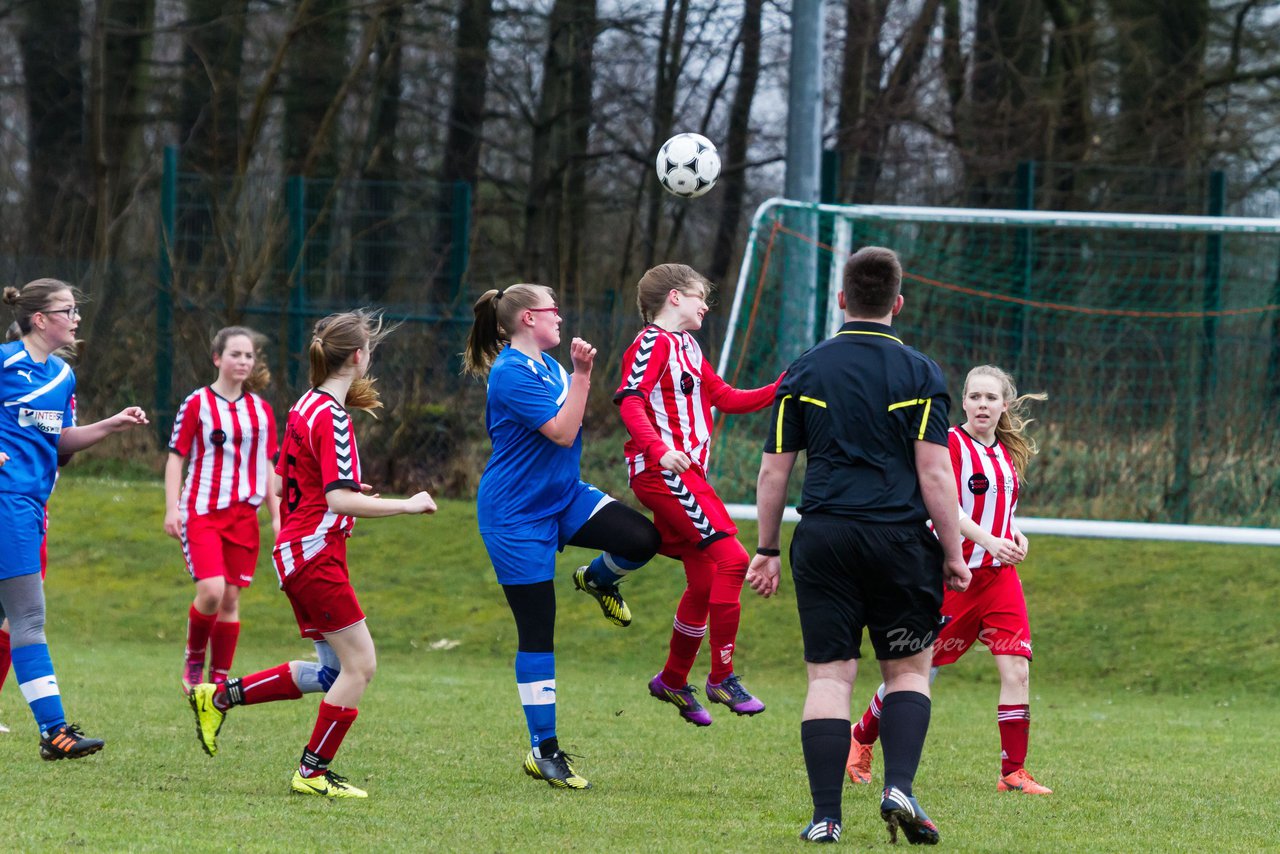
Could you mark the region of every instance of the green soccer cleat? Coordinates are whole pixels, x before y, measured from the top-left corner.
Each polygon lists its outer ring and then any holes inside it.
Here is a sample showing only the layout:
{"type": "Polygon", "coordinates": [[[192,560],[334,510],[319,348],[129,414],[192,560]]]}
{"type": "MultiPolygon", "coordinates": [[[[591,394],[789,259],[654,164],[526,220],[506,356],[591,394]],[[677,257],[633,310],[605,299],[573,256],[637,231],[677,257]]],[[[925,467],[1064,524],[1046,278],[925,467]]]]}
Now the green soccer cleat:
{"type": "Polygon", "coordinates": [[[226,713],[216,707],[213,700],[218,687],[210,683],[200,683],[193,688],[187,698],[196,719],[196,735],[204,751],[211,757],[217,754],[217,737],[224,722],[226,713]]]}
{"type": "Polygon", "coordinates": [[[560,750],[555,751],[550,757],[537,758],[531,750],[526,757],[524,764],[525,773],[532,778],[546,781],[552,788],[573,789],[588,789],[592,786],[587,780],[578,775],[569,762],[567,754],[560,750]]]}
{"type": "Polygon", "coordinates": [[[626,627],[631,623],[632,617],[630,610],[620,593],[617,585],[595,586],[588,582],[586,575],[589,567],[583,566],[574,571],[573,582],[577,589],[587,593],[596,599],[599,604],[606,619],[617,626],[626,627]]]}
{"type": "Polygon", "coordinates": [[[347,778],[338,775],[331,771],[327,771],[323,774],[311,777],[304,777],[296,769],[291,782],[291,788],[293,792],[304,794],[318,795],[334,799],[361,799],[369,797],[367,792],[347,783],[347,778]]]}

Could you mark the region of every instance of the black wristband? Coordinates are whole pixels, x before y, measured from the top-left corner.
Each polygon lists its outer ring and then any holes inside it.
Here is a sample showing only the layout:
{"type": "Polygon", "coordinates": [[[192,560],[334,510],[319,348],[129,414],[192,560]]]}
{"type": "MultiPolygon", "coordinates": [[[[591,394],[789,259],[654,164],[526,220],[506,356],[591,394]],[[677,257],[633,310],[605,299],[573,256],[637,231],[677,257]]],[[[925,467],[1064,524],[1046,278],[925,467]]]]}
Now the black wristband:
{"type": "Polygon", "coordinates": [[[756,550],[757,555],[769,557],[777,557],[781,555],[781,550],[777,548],[767,548],[761,547],[756,550]]]}

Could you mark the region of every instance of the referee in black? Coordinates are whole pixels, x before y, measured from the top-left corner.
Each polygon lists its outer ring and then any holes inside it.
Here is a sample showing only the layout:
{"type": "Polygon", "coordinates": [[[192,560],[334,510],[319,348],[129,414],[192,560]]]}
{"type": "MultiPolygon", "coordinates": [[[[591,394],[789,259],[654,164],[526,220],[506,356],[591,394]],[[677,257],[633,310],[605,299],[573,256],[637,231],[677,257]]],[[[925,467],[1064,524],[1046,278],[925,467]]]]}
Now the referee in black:
{"type": "Polygon", "coordinates": [[[791,365],[776,395],[770,432],[758,477],[759,547],[745,578],[756,592],[768,598],[779,588],[780,528],[790,475],[799,451],[806,451],[807,466],[790,557],[808,674],[801,738],[813,803],[812,821],[800,837],[813,842],[833,842],[839,839],[844,768],[851,739],[849,708],[863,628],[867,628],[886,687],[880,729],[886,783],[880,809],[893,841],[900,827],[911,844],[938,842],[938,830],[913,797],[912,786],[930,720],[929,672],[945,583],[958,591],[966,588],[971,576],[962,558],[954,477],[947,445],[949,397],[938,365],[900,340],[890,325],[903,306],[901,265],[893,250],[866,246],[846,261],[839,303],[847,320],[838,333],[807,351],[791,365]]]}

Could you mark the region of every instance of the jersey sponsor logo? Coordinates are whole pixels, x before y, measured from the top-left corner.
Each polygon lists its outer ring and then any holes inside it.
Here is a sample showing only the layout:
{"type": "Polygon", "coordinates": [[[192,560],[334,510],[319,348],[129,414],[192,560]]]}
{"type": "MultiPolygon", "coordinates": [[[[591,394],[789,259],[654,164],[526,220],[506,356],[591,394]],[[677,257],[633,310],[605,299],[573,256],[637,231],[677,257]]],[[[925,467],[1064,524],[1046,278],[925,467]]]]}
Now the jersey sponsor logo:
{"type": "Polygon", "coordinates": [[[20,427],[29,427],[34,426],[41,432],[52,435],[58,435],[62,432],[63,414],[62,410],[39,410],[21,407],[18,413],[18,422],[20,427]]]}
{"type": "Polygon", "coordinates": [[[22,369],[18,369],[17,373],[22,376],[30,383],[34,382],[32,375],[32,370],[22,369]]]}
{"type": "Polygon", "coordinates": [[[979,495],[988,491],[990,487],[990,482],[987,476],[983,473],[978,472],[972,475],[968,480],[968,488],[971,493],[975,495],[979,495]]]}
{"type": "Polygon", "coordinates": [[[218,446],[224,445],[227,439],[227,435],[225,431],[221,429],[213,429],[210,434],[210,441],[213,445],[218,446]]]}
{"type": "Polygon", "coordinates": [[[680,380],[680,389],[683,394],[687,396],[692,396],[695,387],[694,378],[688,371],[683,371],[680,380]]]}

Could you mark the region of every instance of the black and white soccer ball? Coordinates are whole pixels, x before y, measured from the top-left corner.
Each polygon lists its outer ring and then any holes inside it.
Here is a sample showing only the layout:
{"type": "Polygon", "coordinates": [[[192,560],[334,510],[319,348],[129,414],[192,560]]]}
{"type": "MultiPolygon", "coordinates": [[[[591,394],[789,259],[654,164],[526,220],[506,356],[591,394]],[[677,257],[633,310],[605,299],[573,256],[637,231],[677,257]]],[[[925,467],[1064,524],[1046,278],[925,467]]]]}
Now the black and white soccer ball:
{"type": "Polygon", "coordinates": [[[697,198],[713,188],[721,170],[721,161],[714,144],[705,137],[695,133],[680,133],[670,138],[661,146],[656,159],[656,169],[662,187],[673,194],[685,198],[697,198]]]}

